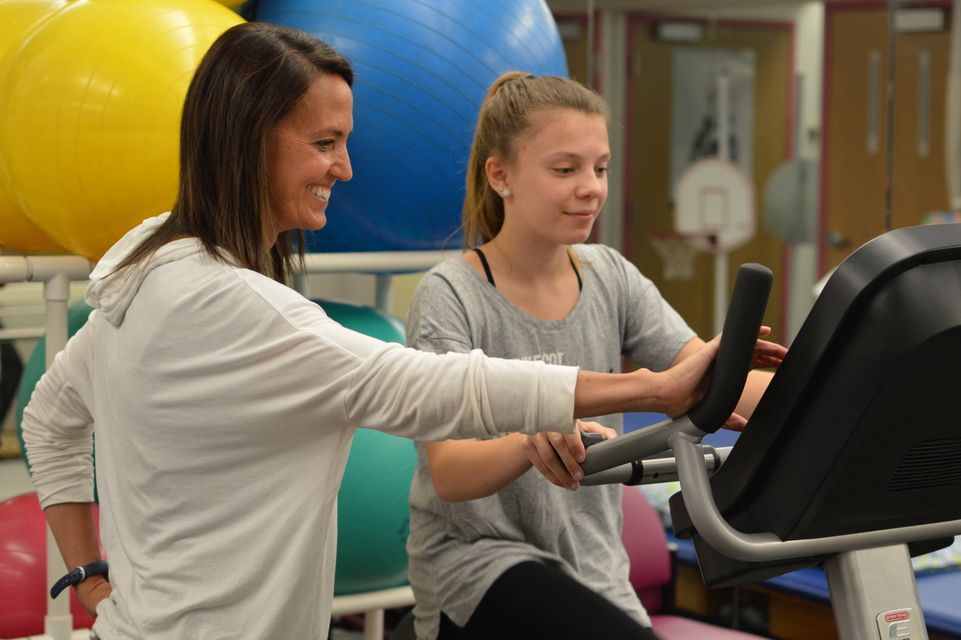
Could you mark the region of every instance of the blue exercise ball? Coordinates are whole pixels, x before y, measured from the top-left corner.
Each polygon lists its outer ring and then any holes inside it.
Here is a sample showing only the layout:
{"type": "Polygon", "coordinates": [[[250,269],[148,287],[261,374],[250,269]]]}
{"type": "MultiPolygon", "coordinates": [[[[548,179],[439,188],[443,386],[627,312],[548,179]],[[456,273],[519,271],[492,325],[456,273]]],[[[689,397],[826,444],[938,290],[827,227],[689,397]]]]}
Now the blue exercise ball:
{"type": "Polygon", "coordinates": [[[260,0],[255,19],[286,25],[312,33],[346,55],[355,66],[354,105],[354,129],[349,147],[355,178],[335,188],[325,230],[308,233],[308,252],[340,252],[426,250],[459,247],[462,239],[458,232],[464,189],[464,173],[479,106],[490,83],[505,70],[520,69],[539,75],[567,75],[566,58],[557,26],[544,0],[489,0],[479,3],[456,0],[260,0]]]}

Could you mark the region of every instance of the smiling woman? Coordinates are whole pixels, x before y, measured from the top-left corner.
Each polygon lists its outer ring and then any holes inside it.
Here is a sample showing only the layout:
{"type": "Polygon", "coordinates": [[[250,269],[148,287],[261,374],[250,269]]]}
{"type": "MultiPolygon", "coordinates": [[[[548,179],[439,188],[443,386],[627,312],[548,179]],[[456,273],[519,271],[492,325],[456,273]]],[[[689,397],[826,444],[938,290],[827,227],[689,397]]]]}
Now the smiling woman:
{"type": "Polygon", "coordinates": [[[302,229],[323,227],[323,215],[304,213],[319,208],[308,200],[320,200],[310,189],[330,188],[335,180],[352,177],[345,142],[352,126],[352,85],[354,77],[351,63],[328,45],[298,30],[263,23],[255,27],[234,28],[214,43],[197,70],[186,97],[181,125],[180,176],[177,199],[171,216],[116,265],[117,270],[136,264],[175,238],[196,237],[213,256],[225,261],[229,257],[241,265],[285,283],[293,266],[292,246],[303,247],[302,229]]]}
{"type": "Polygon", "coordinates": [[[351,180],[352,172],[347,149],[347,140],[352,128],[352,112],[353,100],[350,86],[342,77],[331,74],[321,74],[314,79],[306,92],[290,112],[280,122],[268,143],[267,154],[271,215],[269,236],[276,238],[277,234],[294,229],[319,230],[326,224],[326,210],[335,182],[351,180]]]}

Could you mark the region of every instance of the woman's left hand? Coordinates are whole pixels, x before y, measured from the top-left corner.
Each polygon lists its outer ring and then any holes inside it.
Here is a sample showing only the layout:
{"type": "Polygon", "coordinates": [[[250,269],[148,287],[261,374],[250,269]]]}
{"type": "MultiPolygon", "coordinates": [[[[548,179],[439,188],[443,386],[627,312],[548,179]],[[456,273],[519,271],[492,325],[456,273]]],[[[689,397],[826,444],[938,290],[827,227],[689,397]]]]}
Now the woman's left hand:
{"type": "Polygon", "coordinates": [[[99,602],[108,597],[112,591],[112,587],[108,579],[99,575],[95,575],[79,583],[76,588],[79,602],[91,617],[97,617],[96,609],[99,602]]]}

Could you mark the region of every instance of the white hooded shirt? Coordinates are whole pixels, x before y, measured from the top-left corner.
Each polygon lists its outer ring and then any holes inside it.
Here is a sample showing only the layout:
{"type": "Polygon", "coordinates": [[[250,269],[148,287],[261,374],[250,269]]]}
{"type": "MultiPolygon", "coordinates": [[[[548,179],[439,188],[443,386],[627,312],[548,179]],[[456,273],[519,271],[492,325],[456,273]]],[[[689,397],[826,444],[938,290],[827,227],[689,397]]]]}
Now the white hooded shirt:
{"type": "Polygon", "coordinates": [[[94,629],[103,640],[125,639],[244,638],[309,639],[327,637],[334,576],[337,494],[354,431],[361,425],[423,440],[482,436],[505,431],[571,431],[576,368],[485,358],[482,353],[433,355],[382,342],[347,329],[328,318],[320,307],[269,277],[213,259],[195,238],[174,240],[137,265],[114,273],[115,266],[166,218],[149,218],[117,243],[97,265],[84,299],[95,309],[38,384],[23,417],[24,439],[41,505],[93,501],[92,441],[95,436],[102,541],[109,560],[112,595],[99,604],[94,629]]]}

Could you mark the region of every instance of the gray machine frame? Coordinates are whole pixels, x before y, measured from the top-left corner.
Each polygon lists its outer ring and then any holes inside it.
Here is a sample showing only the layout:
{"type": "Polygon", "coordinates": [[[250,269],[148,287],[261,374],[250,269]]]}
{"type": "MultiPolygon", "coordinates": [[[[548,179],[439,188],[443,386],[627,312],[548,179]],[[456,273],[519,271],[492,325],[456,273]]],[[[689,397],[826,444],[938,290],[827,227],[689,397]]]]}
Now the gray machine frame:
{"type": "MultiPolygon", "coordinates": [[[[721,557],[761,567],[773,562],[772,576],[804,565],[824,564],[838,633],[843,640],[927,639],[927,634],[911,561],[910,544],[947,538],[961,534],[961,508],[940,511],[953,517],[927,522],[915,512],[908,519],[911,524],[820,536],[793,537],[767,530],[743,531],[730,522],[725,510],[736,515],[744,506],[728,494],[727,504],[717,505],[715,479],[708,476],[739,448],[715,450],[701,446],[702,437],[718,429],[737,404],[749,368],[750,355],[770,289],[770,272],[758,265],[744,265],[739,271],[712,383],[702,403],[687,415],[655,424],[625,436],[591,446],[583,466],[587,475],[582,484],[622,483],[637,484],[679,479],[682,491],[671,499],[677,535],[695,537],[702,571],[708,568],[701,553],[706,549],[721,557]]],[[[863,303],[858,287],[875,292],[898,274],[936,262],[957,262],[956,276],[948,276],[946,296],[961,298],[961,224],[917,227],[889,232],[854,253],[836,274],[835,294],[863,303]]],[[[839,326],[849,321],[853,312],[822,310],[810,331],[824,331],[828,313],[839,326]]],[[[948,326],[961,326],[960,306],[948,302],[948,326]]],[[[961,333],[952,328],[946,339],[943,329],[938,335],[956,348],[961,333]]],[[[750,580],[750,569],[741,577],[729,578],[727,585],[750,580]]],[[[732,484],[749,486],[751,477],[732,484]]],[[[824,351],[834,344],[825,338],[824,351]]],[[[802,345],[818,344],[809,340],[802,345]]]]}

